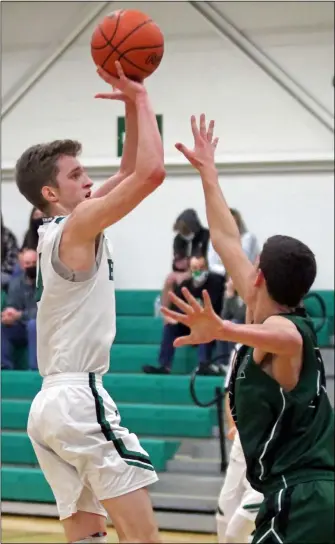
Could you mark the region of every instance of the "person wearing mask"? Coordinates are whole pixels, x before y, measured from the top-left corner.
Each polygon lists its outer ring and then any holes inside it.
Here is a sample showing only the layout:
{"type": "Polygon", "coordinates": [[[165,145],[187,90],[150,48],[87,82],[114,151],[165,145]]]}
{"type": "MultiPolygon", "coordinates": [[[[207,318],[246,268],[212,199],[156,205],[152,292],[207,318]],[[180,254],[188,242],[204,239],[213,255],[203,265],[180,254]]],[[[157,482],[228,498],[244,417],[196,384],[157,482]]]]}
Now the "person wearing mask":
{"type": "MultiPolygon", "coordinates": [[[[183,288],[186,287],[198,301],[202,301],[202,293],[203,289],[207,290],[211,299],[215,312],[220,315],[222,307],[224,284],[224,280],[222,276],[208,270],[208,264],[205,258],[201,255],[192,257],[190,263],[191,278],[184,280],[179,286],[175,286],[174,293],[183,299],[183,288]]],[[[169,374],[172,366],[175,350],[173,343],[176,338],[182,335],[187,335],[189,332],[188,328],[170,319],[165,319],[164,324],[159,356],[159,366],[145,365],[143,371],[149,374],[169,374]]],[[[199,374],[208,375],[215,375],[221,373],[220,369],[214,367],[210,364],[215,343],[214,341],[208,344],[202,344],[198,346],[199,374]]]]}
{"type": "Polygon", "coordinates": [[[209,230],[202,226],[201,222],[195,210],[191,209],[186,209],[176,219],[173,229],[176,234],[173,243],[173,254],[172,271],[167,277],[162,291],[161,300],[162,305],[169,304],[168,299],[168,292],[176,286],[181,284],[185,280],[190,278],[190,260],[192,256],[197,255],[207,256],[209,239],[209,230]]]}
{"type": "Polygon", "coordinates": [[[10,229],[4,226],[2,214],[1,215],[1,286],[3,290],[7,291],[9,282],[12,276],[13,272],[18,260],[18,248],[17,241],[15,236],[10,229]]]}
{"type": "Polygon", "coordinates": [[[37,259],[37,251],[26,249],[23,253],[22,258],[23,274],[12,279],[9,284],[6,306],[1,315],[1,369],[14,369],[13,352],[14,347],[28,345],[28,352],[29,368],[33,370],[37,369],[36,342],[36,323],[37,305],[35,299],[36,267],[37,259]]]}
{"type": "Polygon", "coordinates": [[[38,231],[39,227],[43,224],[43,220],[44,214],[37,208],[33,206],[30,216],[29,221],[29,225],[28,229],[25,234],[23,242],[21,247],[21,251],[27,248],[37,250],[38,240],[38,231]]]}
{"type": "MultiPolygon", "coordinates": [[[[239,211],[233,208],[230,208],[230,211],[235,221],[239,231],[241,239],[242,248],[244,252],[248,258],[254,264],[260,252],[257,238],[253,233],[249,232],[241,215],[239,211]]],[[[226,273],[225,268],[219,256],[215,251],[210,240],[208,247],[208,257],[209,269],[212,271],[225,276],[226,273]]]]}

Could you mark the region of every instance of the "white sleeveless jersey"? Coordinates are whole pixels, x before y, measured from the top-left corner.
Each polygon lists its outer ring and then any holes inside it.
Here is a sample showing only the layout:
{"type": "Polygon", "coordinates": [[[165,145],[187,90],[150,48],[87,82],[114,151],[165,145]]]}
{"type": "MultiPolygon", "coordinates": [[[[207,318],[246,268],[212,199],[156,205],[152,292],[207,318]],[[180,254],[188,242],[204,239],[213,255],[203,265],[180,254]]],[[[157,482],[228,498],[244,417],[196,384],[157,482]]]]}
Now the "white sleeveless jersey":
{"type": "Polygon", "coordinates": [[[68,269],[59,261],[58,250],[62,231],[67,218],[57,217],[39,228],[37,287],[37,355],[39,372],[43,377],[51,374],[71,372],[93,372],[101,375],[109,370],[110,351],[115,335],[116,328],[115,319],[115,291],[114,286],[112,249],[105,235],[101,235],[94,268],[89,272],[74,272],[68,269]]]}

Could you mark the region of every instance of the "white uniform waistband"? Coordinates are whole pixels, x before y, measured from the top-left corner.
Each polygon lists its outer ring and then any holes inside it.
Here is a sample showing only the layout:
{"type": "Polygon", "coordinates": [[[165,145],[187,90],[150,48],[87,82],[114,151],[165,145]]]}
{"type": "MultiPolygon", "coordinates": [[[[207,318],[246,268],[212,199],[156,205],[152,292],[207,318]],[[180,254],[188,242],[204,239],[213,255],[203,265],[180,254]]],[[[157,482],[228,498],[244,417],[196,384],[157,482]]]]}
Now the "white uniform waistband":
{"type": "Polygon", "coordinates": [[[42,389],[49,388],[58,385],[86,385],[91,387],[100,386],[102,385],[102,377],[100,374],[80,372],[81,373],[62,373],[52,374],[44,377],[42,385],[42,389]]]}

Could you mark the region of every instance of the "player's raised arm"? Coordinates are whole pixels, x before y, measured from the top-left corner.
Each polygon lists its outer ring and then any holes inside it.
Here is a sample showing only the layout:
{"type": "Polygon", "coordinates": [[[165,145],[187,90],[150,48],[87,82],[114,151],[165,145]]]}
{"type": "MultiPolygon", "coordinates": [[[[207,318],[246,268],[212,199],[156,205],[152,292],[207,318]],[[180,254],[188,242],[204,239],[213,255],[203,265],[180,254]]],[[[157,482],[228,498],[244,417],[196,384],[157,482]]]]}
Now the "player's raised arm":
{"type": "Polygon", "coordinates": [[[97,72],[105,82],[112,86],[112,92],[95,94],[95,98],[107,100],[117,100],[125,103],[125,138],[119,171],[108,179],[93,193],[92,198],[102,197],[106,195],[112,190],[116,188],[123,180],[134,172],[135,168],[137,152],[138,133],[137,120],[137,113],[136,104],[124,93],[114,86],[110,75],[102,68],[98,68],[97,72]]]}
{"type": "Polygon", "coordinates": [[[177,143],[176,147],[200,173],[205,197],[207,218],[209,226],[211,240],[214,248],[220,257],[228,274],[232,277],[236,289],[242,298],[247,302],[246,286],[248,275],[252,273],[253,268],[242,249],[239,231],[221,190],[218,179],[218,174],[215,165],[214,154],[218,138],[213,139],[214,121],[210,122],[207,129],[205,116],[203,113],[200,118],[200,126],[198,127],[195,117],[191,117],[191,124],[194,140],[194,150],[189,150],[183,144],[177,143]]]}
{"type": "Polygon", "coordinates": [[[105,196],[87,200],[78,205],[69,218],[64,228],[63,239],[70,239],[74,242],[94,240],[97,235],[107,227],[117,222],[131,211],[163,182],[165,176],[163,147],[155,115],[150,103],[147,92],[142,85],[128,79],[123,73],[120,65],[118,63],[119,79],[113,78],[115,86],[125,93],[136,105],[138,128],[138,143],[136,160],[134,172],[124,180],[112,191],[105,196]]]}

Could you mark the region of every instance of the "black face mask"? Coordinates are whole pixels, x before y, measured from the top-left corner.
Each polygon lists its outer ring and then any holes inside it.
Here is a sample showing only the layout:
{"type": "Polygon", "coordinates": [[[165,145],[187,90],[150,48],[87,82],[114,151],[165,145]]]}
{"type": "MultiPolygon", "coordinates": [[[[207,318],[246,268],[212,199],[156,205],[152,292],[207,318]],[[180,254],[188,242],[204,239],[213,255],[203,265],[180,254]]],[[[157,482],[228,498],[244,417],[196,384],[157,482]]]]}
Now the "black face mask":
{"type": "Polygon", "coordinates": [[[37,270],[36,266],[30,266],[32,267],[28,267],[25,269],[25,273],[28,278],[34,280],[36,279],[37,271],[37,270]]]}
{"type": "Polygon", "coordinates": [[[31,220],[31,224],[33,228],[37,231],[40,226],[43,225],[43,218],[41,217],[39,218],[34,218],[31,220]]]}

